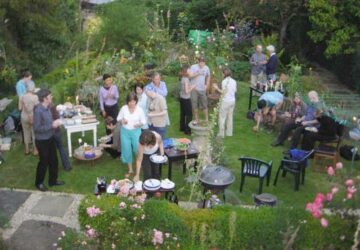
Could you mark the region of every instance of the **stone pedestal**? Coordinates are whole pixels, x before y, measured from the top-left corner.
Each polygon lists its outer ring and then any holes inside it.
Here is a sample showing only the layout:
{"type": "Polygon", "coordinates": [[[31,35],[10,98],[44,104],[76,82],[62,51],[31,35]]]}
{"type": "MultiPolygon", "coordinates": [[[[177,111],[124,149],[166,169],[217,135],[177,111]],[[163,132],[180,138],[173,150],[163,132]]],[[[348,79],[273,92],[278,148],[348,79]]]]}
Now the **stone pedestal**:
{"type": "Polygon", "coordinates": [[[210,132],[210,128],[207,125],[209,124],[204,125],[204,122],[200,122],[199,124],[194,125],[192,120],[189,124],[190,129],[191,127],[192,139],[193,137],[192,142],[196,148],[200,153],[206,152],[205,163],[210,163],[211,161],[210,151],[207,144],[207,138],[210,132]]]}

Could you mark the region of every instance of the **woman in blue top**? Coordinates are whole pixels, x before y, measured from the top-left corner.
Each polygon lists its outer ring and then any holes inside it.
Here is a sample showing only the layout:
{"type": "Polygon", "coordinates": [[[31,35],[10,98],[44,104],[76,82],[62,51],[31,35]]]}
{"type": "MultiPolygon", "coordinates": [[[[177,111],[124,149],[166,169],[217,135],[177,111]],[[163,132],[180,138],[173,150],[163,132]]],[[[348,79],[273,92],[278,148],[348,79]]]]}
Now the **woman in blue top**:
{"type": "Polygon", "coordinates": [[[258,131],[261,122],[264,118],[266,115],[270,114],[271,118],[271,126],[274,126],[276,119],[276,112],[278,108],[282,105],[284,97],[280,92],[276,91],[269,91],[261,95],[257,103],[258,110],[255,114],[255,118],[256,124],[253,128],[253,131],[258,131]]]}

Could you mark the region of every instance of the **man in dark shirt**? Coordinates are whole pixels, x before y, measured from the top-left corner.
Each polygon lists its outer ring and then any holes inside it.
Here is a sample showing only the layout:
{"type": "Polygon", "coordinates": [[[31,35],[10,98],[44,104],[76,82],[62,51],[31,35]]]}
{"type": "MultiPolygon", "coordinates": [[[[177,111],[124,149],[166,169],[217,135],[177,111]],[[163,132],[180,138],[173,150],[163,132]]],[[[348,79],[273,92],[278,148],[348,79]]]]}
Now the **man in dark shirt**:
{"type": "Polygon", "coordinates": [[[50,91],[45,89],[41,89],[38,93],[40,103],[34,108],[33,123],[33,127],[35,135],[35,144],[39,152],[39,162],[37,167],[35,185],[40,191],[46,191],[47,187],[43,184],[46,173],[48,167],[49,169],[49,177],[48,182],[49,186],[55,186],[64,184],[64,182],[57,180],[58,174],[58,163],[55,143],[54,136],[54,129],[61,126],[61,119],[53,120],[52,115],[50,109],[52,102],[52,96],[50,91]]]}
{"type": "Polygon", "coordinates": [[[269,58],[266,65],[266,71],[267,79],[268,81],[272,81],[274,83],[276,80],[276,74],[278,63],[278,59],[275,52],[275,47],[272,45],[270,45],[266,47],[266,48],[269,55],[269,58]]]}
{"type": "Polygon", "coordinates": [[[305,150],[311,150],[314,148],[316,140],[317,141],[329,141],[334,140],[336,139],[337,131],[337,124],[334,119],[323,113],[322,113],[317,116],[317,119],[320,125],[318,129],[313,131],[306,131],[304,134],[302,144],[302,149],[305,150]]]}

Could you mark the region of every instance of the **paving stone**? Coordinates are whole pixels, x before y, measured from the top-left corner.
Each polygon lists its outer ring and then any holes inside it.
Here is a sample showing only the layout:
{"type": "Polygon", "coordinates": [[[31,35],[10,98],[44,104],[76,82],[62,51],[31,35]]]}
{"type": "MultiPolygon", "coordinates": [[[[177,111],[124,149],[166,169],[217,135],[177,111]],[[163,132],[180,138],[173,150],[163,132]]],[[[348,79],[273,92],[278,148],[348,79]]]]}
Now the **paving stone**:
{"type": "Polygon", "coordinates": [[[24,221],[12,236],[11,238],[5,241],[5,245],[10,249],[15,250],[40,250],[57,249],[52,245],[57,242],[59,237],[61,237],[61,232],[66,230],[66,226],[56,223],[45,221],[26,220],[28,221],[24,221]]]}
{"type": "Polygon", "coordinates": [[[59,217],[63,217],[65,214],[68,208],[71,204],[73,202],[73,198],[68,196],[50,196],[48,195],[41,198],[31,211],[32,214],[39,214],[49,216],[59,217]]]}
{"type": "Polygon", "coordinates": [[[18,209],[27,199],[29,197],[31,193],[29,192],[24,192],[8,190],[0,190],[0,213],[5,216],[9,218],[11,218],[13,215],[18,209]]]}

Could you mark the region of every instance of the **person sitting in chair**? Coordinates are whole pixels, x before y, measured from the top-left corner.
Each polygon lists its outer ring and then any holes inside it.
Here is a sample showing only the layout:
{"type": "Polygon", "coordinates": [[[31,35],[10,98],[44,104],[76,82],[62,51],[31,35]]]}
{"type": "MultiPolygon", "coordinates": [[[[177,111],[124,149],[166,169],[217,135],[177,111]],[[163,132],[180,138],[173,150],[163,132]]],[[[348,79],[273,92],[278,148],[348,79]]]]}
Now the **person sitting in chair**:
{"type": "Polygon", "coordinates": [[[275,123],[276,119],[276,113],[279,108],[282,105],[284,97],[282,96],[284,95],[279,92],[275,91],[269,91],[271,92],[266,92],[260,96],[260,97],[257,103],[258,110],[255,114],[255,118],[256,124],[253,128],[253,131],[257,132],[259,129],[260,123],[265,120],[265,117],[269,114],[271,117],[271,126],[273,127],[275,123]]]}
{"type": "Polygon", "coordinates": [[[310,129],[305,131],[303,137],[301,148],[308,151],[313,149],[315,145],[316,141],[331,141],[336,140],[337,136],[337,129],[338,125],[334,119],[327,114],[325,113],[321,110],[319,110],[316,115],[316,118],[319,123],[320,126],[318,128],[314,127],[312,127],[311,131],[310,129]]]}

